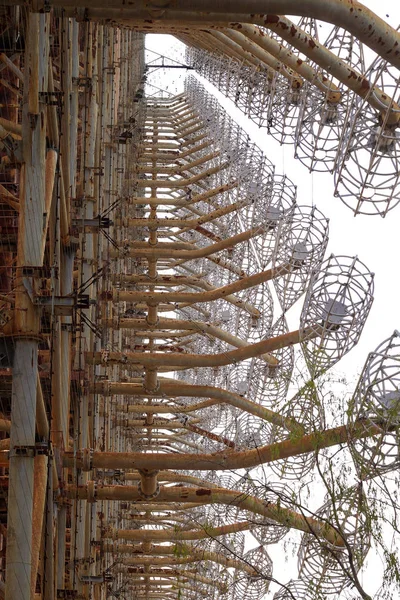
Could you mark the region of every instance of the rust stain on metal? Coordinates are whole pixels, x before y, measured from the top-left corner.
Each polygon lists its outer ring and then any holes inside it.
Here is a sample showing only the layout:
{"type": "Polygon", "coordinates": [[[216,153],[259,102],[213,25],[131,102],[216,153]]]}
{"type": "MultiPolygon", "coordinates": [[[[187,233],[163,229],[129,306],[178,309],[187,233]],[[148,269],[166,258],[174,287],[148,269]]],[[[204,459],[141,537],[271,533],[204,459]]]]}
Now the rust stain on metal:
{"type": "Polygon", "coordinates": [[[279,23],[279,17],[280,16],[276,15],[267,14],[266,18],[264,20],[265,23],[279,23]]]}
{"type": "Polygon", "coordinates": [[[361,88],[364,90],[368,90],[370,89],[370,85],[368,81],[365,79],[364,78],[361,84],[361,88]]]}
{"type": "Polygon", "coordinates": [[[196,495],[199,496],[211,495],[211,490],[209,489],[201,488],[197,490],[196,491],[196,495]]]}

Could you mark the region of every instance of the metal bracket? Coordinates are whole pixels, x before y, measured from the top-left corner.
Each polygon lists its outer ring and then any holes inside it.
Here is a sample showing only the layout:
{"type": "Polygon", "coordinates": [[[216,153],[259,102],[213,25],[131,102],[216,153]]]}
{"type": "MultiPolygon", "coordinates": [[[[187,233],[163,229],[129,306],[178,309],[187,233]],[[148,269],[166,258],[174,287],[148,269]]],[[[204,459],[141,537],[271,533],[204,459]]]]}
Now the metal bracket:
{"type": "Polygon", "coordinates": [[[34,446],[14,446],[14,447],[10,449],[10,458],[12,457],[29,458],[33,458],[36,454],[36,447],[34,446]]]}
{"type": "Polygon", "coordinates": [[[75,297],[76,301],[75,305],[76,309],[89,309],[90,305],[90,298],[88,294],[79,294],[75,297]]]}
{"type": "Polygon", "coordinates": [[[10,160],[18,162],[18,163],[23,161],[23,149],[21,140],[15,140],[10,133],[4,138],[1,141],[6,152],[10,160]]]}
{"type": "Polygon", "coordinates": [[[49,106],[60,106],[63,98],[64,93],[60,91],[58,91],[60,92],[55,91],[51,92],[39,92],[39,100],[49,106]]]}
{"type": "Polygon", "coordinates": [[[57,600],[61,599],[68,600],[74,600],[78,599],[78,591],[74,590],[69,590],[57,589],[57,600]]]}
{"type": "Polygon", "coordinates": [[[74,77],[73,76],[72,81],[73,84],[78,86],[79,87],[88,87],[88,88],[92,86],[92,79],[89,77],[74,77]]]}
{"type": "Polygon", "coordinates": [[[72,316],[75,310],[82,309],[88,309],[90,306],[90,299],[88,294],[78,294],[73,296],[37,296],[33,299],[35,304],[50,309],[54,308],[55,314],[63,316],[72,316]]]}
{"type": "Polygon", "coordinates": [[[25,458],[34,458],[35,456],[42,455],[51,456],[52,452],[47,443],[38,443],[34,446],[15,446],[10,449],[10,456],[25,458]]]}
{"type": "Polygon", "coordinates": [[[82,208],[85,197],[81,196],[79,197],[71,198],[71,202],[72,202],[74,207],[77,208],[82,208]]]}
{"type": "Polygon", "coordinates": [[[53,454],[52,450],[47,443],[38,443],[35,445],[36,455],[43,455],[51,457],[53,456],[53,454]]]}
{"type": "Polygon", "coordinates": [[[79,578],[82,583],[87,584],[100,584],[104,582],[104,576],[102,575],[85,575],[81,574],[79,578]]]}
{"type": "Polygon", "coordinates": [[[113,225],[113,221],[109,218],[99,215],[92,219],[72,219],[72,228],[76,228],[81,230],[87,227],[94,229],[107,229],[113,225]]]}
{"type": "Polygon", "coordinates": [[[117,481],[121,482],[125,481],[125,473],[123,470],[119,469],[116,469],[115,468],[113,477],[115,481],[117,481]]]}
{"type": "Polygon", "coordinates": [[[52,268],[44,266],[32,266],[28,265],[22,267],[22,271],[23,277],[29,277],[37,279],[49,279],[55,273],[52,273],[52,268]]]}

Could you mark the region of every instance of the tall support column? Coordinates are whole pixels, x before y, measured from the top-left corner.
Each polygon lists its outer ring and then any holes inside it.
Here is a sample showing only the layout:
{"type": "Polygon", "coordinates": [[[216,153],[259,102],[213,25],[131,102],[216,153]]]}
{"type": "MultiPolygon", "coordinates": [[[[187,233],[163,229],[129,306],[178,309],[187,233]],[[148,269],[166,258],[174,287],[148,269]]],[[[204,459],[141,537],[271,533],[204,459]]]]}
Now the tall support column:
{"type": "Polygon", "coordinates": [[[35,424],[36,400],[36,390],[38,347],[37,341],[26,339],[16,341],[13,375],[12,406],[10,441],[9,489],[8,498],[7,556],[6,577],[6,600],[30,600],[31,592],[32,515],[33,505],[35,424]]]}
{"type": "MultiPolygon", "coordinates": [[[[13,369],[9,475],[7,556],[5,600],[31,600],[33,501],[36,403],[38,368],[38,345],[40,326],[38,310],[32,303],[29,294],[29,285],[24,273],[24,267],[40,267],[42,263],[42,247],[45,177],[46,107],[40,100],[40,92],[47,92],[48,56],[48,16],[29,13],[28,18],[24,80],[24,101],[22,127],[23,159],[24,165],[21,184],[17,268],[14,332],[17,337],[13,369]]],[[[36,286],[33,278],[30,285],[36,286]]]]}

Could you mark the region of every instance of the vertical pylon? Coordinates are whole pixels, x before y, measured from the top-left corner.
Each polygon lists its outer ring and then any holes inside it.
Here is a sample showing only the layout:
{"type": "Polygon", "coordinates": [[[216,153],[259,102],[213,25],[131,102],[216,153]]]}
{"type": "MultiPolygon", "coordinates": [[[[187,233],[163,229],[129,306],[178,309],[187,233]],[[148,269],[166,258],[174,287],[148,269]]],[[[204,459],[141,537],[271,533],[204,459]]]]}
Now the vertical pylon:
{"type": "MultiPolygon", "coordinates": [[[[379,57],[366,72],[361,41],[378,46],[373,34],[364,35],[362,23],[374,23],[379,33],[383,24],[357,4],[364,20],[352,25],[352,33],[336,25],[323,44],[314,12],[325,16],[325,6],[312,0],[301,7],[304,19],[297,24],[282,16],[221,12],[221,2],[211,15],[195,0],[157,9],[144,3],[108,5],[92,0],[83,9],[77,0],[17,4],[11,0],[0,9],[0,229],[0,489],[0,598],[28,600],[135,598],[139,600],[191,600],[195,598],[263,600],[275,575],[269,545],[289,542],[300,546],[298,572],[274,597],[297,596],[314,600],[360,582],[358,575],[371,545],[373,513],[367,491],[375,476],[384,477],[398,468],[399,413],[397,331],[369,356],[350,404],[348,419],[335,413],[323,382],[329,370],[358,343],[373,302],[374,276],[359,258],[326,254],[329,222],[316,206],[298,206],[294,182],[276,172],[274,165],[196,77],[188,76],[180,93],[160,93],[145,63],[144,31],[170,32],[189,45],[188,61],[236,103],[244,113],[283,142],[291,141],[308,168],[335,169],[338,194],[358,196],[358,213],[367,205],[385,214],[397,200],[397,172],[383,173],[385,164],[395,165],[398,123],[396,54],[379,57]],[[377,183],[378,198],[369,199],[364,191],[377,183]],[[315,508],[322,487],[329,495],[315,508]]],[[[399,36],[388,26],[378,48],[381,55],[399,36]]],[[[229,10],[245,9],[235,0],[229,10]]]]}

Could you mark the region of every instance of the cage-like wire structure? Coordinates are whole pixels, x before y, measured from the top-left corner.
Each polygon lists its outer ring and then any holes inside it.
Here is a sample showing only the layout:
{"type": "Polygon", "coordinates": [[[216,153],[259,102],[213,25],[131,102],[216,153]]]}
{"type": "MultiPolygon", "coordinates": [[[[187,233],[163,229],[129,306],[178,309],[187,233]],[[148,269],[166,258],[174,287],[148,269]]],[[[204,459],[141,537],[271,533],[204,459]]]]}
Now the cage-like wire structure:
{"type": "Polygon", "coordinates": [[[273,259],[273,267],[277,269],[284,265],[289,265],[288,272],[274,281],[274,286],[282,307],[283,311],[287,311],[299,298],[305,291],[308,285],[310,276],[312,272],[319,269],[322,262],[328,241],[328,220],[313,206],[310,211],[307,207],[297,206],[293,214],[288,219],[288,224],[283,223],[279,236],[279,241],[273,259]]]}
{"type": "Polygon", "coordinates": [[[350,447],[354,461],[360,473],[363,478],[375,477],[389,471],[395,471],[399,464],[399,444],[400,374],[399,333],[397,329],[388,339],[381,343],[375,351],[370,353],[365,364],[353,396],[349,403],[348,413],[350,433],[350,447]],[[364,437],[363,432],[374,434],[364,437]],[[356,426],[361,430],[355,433],[356,426]]]}
{"type": "Polygon", "coordinates": [[[306,533],[303,537],[298,557],[300,578],[307,584],[312,579],[316,591],[329,596],[340,593],[342,589],[349,585],[349,579],[345,572],[346,568],[351,563],[356,571],[360,568],[370,547],[370,524],[368,518],[360,507],[365,507],[367,500],[359,486],[347,489],[343,494],[339,493],[337,498],[331,498],[317,511],[318,515],[328,518],[334,514],[335,527],[345,535],[346,542],[345,547],[331,544],[325,544],[321,547],[316,536],[311,533],[306,533]]]}
{"type": "Polygon", "coordinates": [[[300,321],[301,325],[302,347],[311,374],[314,378],[331,367],[358,342],[360,336],[373,301],[374,276],[357,258],[345,257],[331,255],[323,264],[319,273],[313,275],[305,300],[300,321]]]}
{"type": "MultiPolygon", "coordinates": [[[[0,8],[0,438],[0,595],[27,600],[35,596],[86,597],[130,597],[149,600],[195,598],[264,600],[273,577],[271,545],[301,543],[299,566],[301,581],[291,581],[276,597],[290,593],[316,600],[350,585],[350,557],[359,570],[369,549],[368,506],[359,486],[330,491],[329,501],[315,514],[307,492],[327,479],[320,465],[338,465],[337,446],[348,444],[360,478],[382,476],[398,466],[398,410],[397,333],[371,356],[350,405],[350,424],[332,419],[319,377],[357,343],[372,302],[373,276],[358,259],[333,255],[323,263],[329,224],[316,207],[297,206],[295,184],[282,174],[196,77],[188,77],[179,91],[175,82],[162,88],[165,69],[188,66],[176,51],[160,65],[145,60],[143,31],[166,27],[178,4],[142,23],[140,7],[73,6],[56,0],[50,5],[38,2],[0,8]],[[313,378],[298,376],[296,359],[303,353],[313,378]],[[306,295],[298,327],[298,300],[306,295]]],[[[352,151],[360,166],[356,179],[365,180],[364,158],[348,145],[345,131],[360,137],[360,105],[380,114],[378,124],[397,136],[396,79],[383,63],[373,63],[368,76],[376,85],[358,101],[362,78],[343,86],[343,69],[360,67],[363,48],[348,33],[335,28],[322,48],[318,24],[312,16],[282,27],[279,36],[272,18],[261,26],[181,26],[183,7],[170,30],[190,46],[187,59],[254,121],[284,143],[290,142],[310,169],[340,164],[342,179],[348,171],[344,160],[352,151]],[[287,46],[279,41],[289,28],[293,39],[287,46]],[[318,156],[320,137],[325,154],[318,156]]],[[[375,154],[395,151],[375,130],[375,154]]],[[[377,172],[378,194],[388,194],[377,172]]],[[[395,188],[384,208],[395,201],[395,188]]]]}
{"type": "MultiPolygon", "coordinates": [[[[341,141],[335,173],[335,194],[357,214],[366,214],[384,216],[399,203],[397,166],[399,147],[397,125],[391,122],[391,108],[398,114],[397,103],[399,96],[397,73],[383,60],[375,60],[366,73],[369,80],[380,89],[384,89],[391,99],[391,105],[387,106],[381,105],[379,111],[367,102],[360,99],[354,102],[346,133],[341,141]]],[[[377,98],[372,85],[369,98],[377,98]]]]}
{"type": "Polygon", "coordinates": [[[377,57],[367,69],[364,47],[358,38],[337,25],[327,31],[322,45],[318,37],[318,22],[312,28],[302,19],[296,24],[285,19],[285,29],[304,33],[296,39],[283,35],[288,44],[283,45],[275,28],[258,27],[258,39],[254,35],[249,38],[276,58],[282,58],[283,62],[276,70],[252,66],[240,57],[222,53],[217,57],[210,49],[188,48],[186,61],[207,78],[247,116],[281,143],[294,145],[296,157],[312,171],[329,171],[334,174],[336,195],[357,214],[385,215],[398,204],[396,159],[398,114],[396,72],[386,57],[377,57]],[[327,51],[324,57],[316,57],[312,50],[318,43],[327,51]],[[354,89],[348,78],[357,78],[362,84],[354,89]],[[304,80],[301,76],[305,70],[308,74],[304,80]]]}
{"type": "Polygon", "coordinates": [[[305,600],[311,596],[317,600],[324,600],[324,595],[320,593],[320,591],[316,589],[314,584],[312,580],[307,582],[305,582],[299,579],[300,580],[291,580],[286,584],[274,595],[273,600],[292,600],[293,596],[297,599],[301,600],[305,600]]]}
{"type": "MultiPolygon", "coordinates": [[[[307,384],[300,389],[294,397],[287,401],[283,402],[279,405],[279,413],[289,418],[293,419],[301,425],[305,434],[310,434],[314,432],[323,431],[326,425],[324,411],[324,407],[319,397],[317,386],[312,379],[307,384]]],[[[314,467],[316,462],[316,454],[304,454],[294,458],[287,458],[278,460],[271,465],[271,468],[275,474],[285,479],[301,481],[307,476],[314,467]]],[[[281,429],[275,428],[271,434],[271,443],[275,442],[283,438],[281,429]]]]}
{"type": "MultiPolygon", "coordinates": [[[[339,84],[339,90],[338,98],[334,100],[330,98],[328,92],[331,88],[332,83],[336,84],[340,83],[326,72],[322,73],[326,88],[326,96],[318,102],[314,102],[304,116],[298,126],[295,143],[295,156],[311,171],[327,171],[334,172],[339,151],[355,106],[354,92],[339,84]]],[[[365,65],[363,46],[358,39],[345,30],[335,26],[327,35],[324,46],[352,67],[364,73],[365,65]]]]}
{"type": "Polygon", "coordinates": [[[248,563],[257,565],[257,574],[251,575],[243,574],[237,577],[234,583],[234,596],[238,595],[244,599],[261,598],[267,593],[272,575],[272,562],[263,546],[260,546],[249,551],[244,554],[243,559],[248,563]]]}

